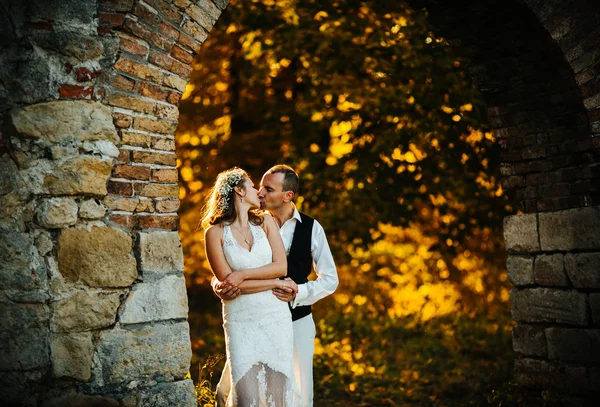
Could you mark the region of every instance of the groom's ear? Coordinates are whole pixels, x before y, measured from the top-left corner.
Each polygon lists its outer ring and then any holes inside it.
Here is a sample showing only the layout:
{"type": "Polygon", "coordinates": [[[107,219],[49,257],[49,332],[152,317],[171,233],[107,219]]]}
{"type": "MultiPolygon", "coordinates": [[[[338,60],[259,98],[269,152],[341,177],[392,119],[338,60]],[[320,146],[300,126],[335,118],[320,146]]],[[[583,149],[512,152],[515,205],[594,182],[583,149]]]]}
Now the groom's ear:
{"type": "Polygon", "coordinates": [[[286,191],[284,197],[284,202],[286,202],[287,203],[292,201],[295,195],[294,192],[290,191],[286,191]]]}

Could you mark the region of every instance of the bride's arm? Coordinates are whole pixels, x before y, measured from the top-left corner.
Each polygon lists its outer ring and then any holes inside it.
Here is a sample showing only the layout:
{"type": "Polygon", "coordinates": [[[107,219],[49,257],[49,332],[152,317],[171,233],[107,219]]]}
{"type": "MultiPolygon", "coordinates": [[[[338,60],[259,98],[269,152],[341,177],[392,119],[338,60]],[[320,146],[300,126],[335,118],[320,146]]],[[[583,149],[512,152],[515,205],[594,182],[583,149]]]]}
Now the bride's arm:
{"type": "Polygon", "coordinates": [[[272,263],[261,267],[241,270],[226,276],[225,280],[221,280],[218,275],[219,280],[226,282],[239,287],[243,281],[252,279],[256,280],[265,279],[271,279],[285,276],[287,273],[287,259],[282,240],[274,220],[269,214],[264,217],[263,226],[273,253],[272,258],[272,263]]]}
{"type": "Polygon", "coordinates": [[[297,294],[297,285],[291,280],[267,279],[261,280],[246,280],[237,287],[240,288],[242,295],[247,294],[251,294],[274,289],[274,288],[278,288],[284,290],[295,291],[297,294]]]}
{"type": "Polygon", "coordinates": [[[207,259],[214,275],[220,282],[226,280],[227,276],[233,274],[231,269],[225,258],[222,245],[223,229],[220,225],[214,225],[205,230],[205,250],[207,259]]]}

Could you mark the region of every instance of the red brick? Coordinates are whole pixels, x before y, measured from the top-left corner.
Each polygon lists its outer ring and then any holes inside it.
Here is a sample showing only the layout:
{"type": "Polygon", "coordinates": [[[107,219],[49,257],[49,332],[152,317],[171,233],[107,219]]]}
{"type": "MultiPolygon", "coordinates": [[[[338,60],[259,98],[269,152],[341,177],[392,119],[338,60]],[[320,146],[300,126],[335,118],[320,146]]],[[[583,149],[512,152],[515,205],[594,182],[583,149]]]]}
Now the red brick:
{"type": "Polygon", "coordinates": [[[154,229],[177,230],[178,228],[178,216],[166,216],[148,215],[146,216],[142,215],[138,215],[138,227],[141,229],[154,229]]]}
{"type": "Polygon", "coordinates": [[[161,19],[158,15],[152,11],[145,5],[141,3],[138,3],[135,8],[134,14],[138,17],[144,20],[149,23],[149,25],[153,27],[157,26],[161,19]]]}
{"type": "Polygon", "coordinates": [[[127,196],[132,196],[133,192],[133,188],[131,182],[125,182],[109,180],[107,184],[107,189],[109,194],[127,196]]]}
{"type": "Polygon", "coordinates": [[[151,180],[157,182],[178,182],[178,173],[176,169],[156,169],[152,171],[151,180]]]}
{"type": "Polygon", "coordinates": [[[149,42],[151,41],[153,35],[152,30],[143,24],[134,20],[130,18],[126,18],[124,25],[124,30],[130,33],[134,36],[142,39],[149,42]]]}
{"type": "Polygon", "coordinates": [[[133,216],[134,215],[114,214],[110,214],[108,217],[109,222],[118,225],[129,228],[135,228],[137,224],[137,217],[133,216]]]}
{"type": "MultiPolygon", "coordinates": [[[[191,20],[187,20],[182,27],[184,31],[197,41],[203,43],[206,39],[208,34],[206,30],[205,30],[199,25],[191,20]]],[[[182,43],[181,36],[179,42],[182,43]]]]}
{"type": "Polygon", "coordinates": [[[173,166],[173,168],[176,164],[177,160],[176,154],[166,154],[150,152],[140,151],[133,151],[133,162],[139,163],[154,164],[173,166]]]}
{"type": "Polygon", "coordinates": [[[139,88],[139,94],[153,99],[162,101],[166,101],[172,92],[171,92],[166,89],[156,85],[149,83],[141,82],[139,88]]]}
{"type": "Polygon", "coordinates": [[[136,85],[136,81],[130,78],[128,78],[122,75],[116,73],[112,75],[111,85],[117,88],[122,89],[129,92],[134,92],[135,87],[136,85]]]}
{"type": "Polygon", "coordinates": [[[162,68],[171,71],[172,67],[175,60],[166,54],[161,53],[151,49],[148,59],[149,62],[162,68]]]}
{"type": "Polygon", "coordinates": [[[176,41],[179,39],[180,31],[172,25],[166,21],[162,21],[159,27],[159,32],[160,32],[166,36],[176,41]]]}
{"type": "Polygon", "coordinates": [[[174,42],[172,39],[165,36],[157,32],[153,32],[149,41],[149,42],[165,52],[170,52],[173,46],[174,42]]]}
{"type": "Polygon", "coordinates": [[[181,23],[182,19],[182,13],[174,6],[172,6],[163,0],[145,0],[150,5],[166,18],[176,23],[177,24],[181,23]]]}
{"type": "Polygon", "coordinates": [[[154,137],[153,139],[152,137],[152,148],[156,150],[171,151],[175,151],[175,144],[174,140],[165,138],[158,138],[154,137]]]}
{"type": "Polygon", "coordinates": [[[178,184],[174,183],[167,184],[157,183],[136,183],[135,185],[134,192],[136,196],[141,196],[155,198],[159,197],[162,198],[177,198],[179,194],[179,188],[178,184]]]}
{"type": "Polygon", "coordinates": [[[167,99],[168,102],[174,105],[178,105],[182,95],[181,93],[171,91],[168,96],[167,99]]]}
{"type": "Polygon", "coordinates": [[[133,4],[133,0],[99,0],[101,10],[107,10],[125,12],[129,12],[132,8],[133,4]]]}
{"type": "Polygon", "coordinates": [[[159,200],[155,201],[155,203],[156,211],[160,213],[175,213],[179,210],[180,206],[180,202],[179,199],[175,199],[177,200],[159,200]]]}
{"type": "Polygon", "coordinates": [[[138,42],[121,36],[120,39],[120,49],[124,51],[140,57],[145,59],[148,55],[149,49],[150,48],[146,45],[138,42]]]}
{"type": "Polygon", "coordinates": [[[115,165],[113,168],[113,178],[122,178],[136,180],[149,180],[150,176],[151,168],[143,166],[125,165],[115,165]]]}
{"type": "Polygon", "coordinates": [[[203,10],[199,7],[195,5],[192,5],[186,9],[186,14],[190,16],[194,20],[202,27],[208,32],[212,29],[213,25],[213,20],[210,15],[209,15],[203,10]]]}
{"type": "Polygon", "coordinates": [[[115,112],[113,115],[113,122],[116,127],[123,128],[129,128],[133,120],[131,116],[123,113],[115,112]]]}
{"type": "Polygon", "coordinates": [[[190,50],[194,53],[194,55],[198,54],[201,48],[202,43],[197,41],[191,37],[181,32],[178,41],[179,45],[183,46],[190,50]]]}
{"type": "Polygon", "coordinates": [[[122,54],[118,61],[115,63],[114,68],[119,71],[144,79],[149,80],[156,83],[161,83],[164,74],[160,71],[138,62],[125,57],[122,54]]]}
{"type": "Polygon", "coordinates": [[[172,50],[170,55],[175,58],[184,63],[189,65],[193,60],[193,56],[188,52],[179,46],[175,45],[172,50]]]}
{"type": "Polygon", "coordinates": [[[138,198],[130,198],[118,196],[111,195],[107,195],[103,201],[106,206],[113,211],[117,211],[134,212],[138,206],[140,199],[138,198]]]}
{"type": "Polygon", "coordinates": [[[221,14],[221,10],[214,4],[209,0],[200,0],[196,3],[214,20],[218,19],[221,14]]]}
{"type": "Polygon", "coordinates": [[[135,117],[134,122],[132,127],[133,129],[145,131],[153,133],[166,134],[173,134],[177,127],[177,123],[161,120],[157,120],[152,118],[142,117],[135,117]]]}
{"type": "Polygon", "coordinates": [[[102,71],[100,70],[90,70],[84,67],[79,67],[75,69],[75,73],[76,79],[79,82],[86,82],[90,81],[98,76],[102,71]]]}
{"type": "Polygon", "coordinates": [[[77,85],[63,84],[59,89],[59,93],[61,98],[72,99],[91,99],[93,92],[93,86],[85,87],[77,85]]]}
{"type": "Polygon", "coordinates": [[[121,13],[99,12],[98,15],[99,25],[97,29],[103,33],[109,32],[115,28],[121,27],[123,23],[125,18],[125,14],[121,13]]]}
{"type": "Polygon", "coordinates": [[[186,79],[190,77],[192,70],[193,70],[191,66],[187,65],[176,60],[174,60],[171,68],[170,71],[176,74],[181,77],[186,78],[186,79]]]}
{"type": "Polygon", "coordinates": [[[112,91],[105,99],[106,103],[110,105],[124,108],[140,112],[147,114],[153,113],[155,109],[155,104],[151,102],[147,101],[121,93],[116,92],[112,91]]]}
{"type": "Polygon", "coordinates": [[[117,159],[117,161],[127,163],[131,161],[131,150],[125,149],[119,149],[119,155],[117,159]]]}
{"type": "Polygon", "coordinates": [[[151,137],[148,135],[143,133],[139,133],[127,131],[122,131],[121,134],[122,144],[127,145],[148,148],[151,146],[151,137]]]}

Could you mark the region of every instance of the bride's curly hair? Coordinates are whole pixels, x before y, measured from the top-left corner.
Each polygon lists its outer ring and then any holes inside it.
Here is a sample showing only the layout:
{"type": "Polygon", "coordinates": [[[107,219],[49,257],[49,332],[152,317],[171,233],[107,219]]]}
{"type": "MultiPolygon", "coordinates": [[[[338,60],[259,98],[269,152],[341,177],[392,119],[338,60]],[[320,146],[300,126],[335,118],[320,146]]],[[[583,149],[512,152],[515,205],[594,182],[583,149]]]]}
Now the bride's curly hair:
{"type": "MultiPolygon", "coordinates": [[[[233,223],[237,217],[235,206],[235,187],[239,187],[245,190],[245,180],[250,178],[244,170],[237,167],[234,167],[218,174],[217,178],[214,185],[211,189],[206,203],[202,211],[200,226],[205,229],[212,225],[224,223],[229,224],[233,223]]],[[[253,209],[248,212],[249,221],[256,225],[261,225],[263,222],[263,217],[259,209],[253,209]]]]}

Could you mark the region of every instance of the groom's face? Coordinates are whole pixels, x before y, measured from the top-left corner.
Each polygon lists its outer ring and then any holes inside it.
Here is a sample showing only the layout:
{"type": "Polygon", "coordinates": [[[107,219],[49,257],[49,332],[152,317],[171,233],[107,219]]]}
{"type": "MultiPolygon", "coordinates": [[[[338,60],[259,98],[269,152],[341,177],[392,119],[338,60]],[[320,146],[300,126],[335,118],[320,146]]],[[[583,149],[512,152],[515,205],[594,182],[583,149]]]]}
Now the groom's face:
{"type": "Polygon", "coordinates": [[[273,174],[265,173],[261,181],[260,189],[258,193],[259,199],[260,199],[261,209],[266,210],[278,209],[283,205],[285,196],[283,189],[284,173],[275,173],[273,174]]]}

